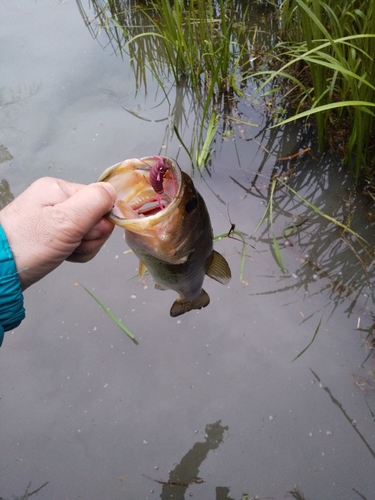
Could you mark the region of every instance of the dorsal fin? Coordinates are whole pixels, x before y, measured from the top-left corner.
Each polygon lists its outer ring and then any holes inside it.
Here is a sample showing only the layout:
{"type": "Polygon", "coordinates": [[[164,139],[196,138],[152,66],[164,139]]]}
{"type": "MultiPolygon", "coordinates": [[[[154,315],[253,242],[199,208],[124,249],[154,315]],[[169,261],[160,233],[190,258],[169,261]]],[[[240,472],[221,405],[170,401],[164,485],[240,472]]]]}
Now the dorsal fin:
{"type": "Polygon", "coordinates": [[[225,258],[219,253],[213,250],[206,262],[205,271],[208,276],[224,285],[228,284],[231,278],[231,272],[228,264],[225,258]]]}

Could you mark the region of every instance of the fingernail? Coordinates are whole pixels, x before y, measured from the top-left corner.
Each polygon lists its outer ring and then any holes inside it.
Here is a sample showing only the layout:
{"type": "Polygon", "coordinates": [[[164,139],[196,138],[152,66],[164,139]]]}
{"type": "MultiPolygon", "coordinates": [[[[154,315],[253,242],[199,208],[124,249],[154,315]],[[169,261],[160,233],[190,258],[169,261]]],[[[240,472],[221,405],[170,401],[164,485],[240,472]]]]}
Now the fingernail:
{"type": "Polygon", "coordinates": [[[112,184],[111,184],[107,182],[101,182],[101,184],[107,191],[110,195],[113,200],[115,200],[117,197],[117,193],[115,189],[112,184]]]}

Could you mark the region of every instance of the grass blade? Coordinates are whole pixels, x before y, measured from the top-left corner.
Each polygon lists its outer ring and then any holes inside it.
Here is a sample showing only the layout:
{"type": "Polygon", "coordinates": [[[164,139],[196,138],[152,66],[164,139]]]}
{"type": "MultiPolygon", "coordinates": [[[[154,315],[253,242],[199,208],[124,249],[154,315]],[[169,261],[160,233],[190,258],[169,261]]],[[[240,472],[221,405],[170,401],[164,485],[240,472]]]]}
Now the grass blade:
{"type": "Polygon", "coordinates": [[[244,269],[245,265],[246,251],[246,246],[247,244],[245,240],[244,234],[240,231],[233,229],[228,233],[224,233],[213,238],[213,241],[218,241],[224,238],[230,238],[234,239],[238,241],[242,241],[241,262],[239,279],[242,283],[244,282],[243,277],[244,269]],[[233,234],[237,235],[240,239],[233,237],[232,234],[233,234]]]}
{"type": "Polygon", "coordinates": [[[85,290],[100,306],[106,313],[116,324],[136,345],[138,345],[138,341],[136,340],[134,336],[123,324],[95,295],[83,285],[80,282],[80,284],[85,290]]]}
{"type": "Polygon", "coordinates": [[[323,316],[322,316],[315,331],[312,339],[310,343],[291,361],[293,362],[296,360],[311,346],[315,339],[319,331],[321,324],[323,316]]]}
{"type": "Polygon", "coordinates": [[[300,199],[313,210],[318,214],[342,229],[342,230],[346,231],[350,233],[358,239],[363,241],[363,242],[369,244],[366,240],[357,233],[347,226],[336,219],[333,218],[323,212],[317,207],[311,203],[301,195],[292,188],[282,181],[283,180],[278,179],[279,182],[288,189],[296,196],[300,199]]]}
{"type": "Polygon", "coordinates": [[[273,248],[275,255],[276,261],[280,268],[283,273],[285,273],[286,272],[284,267],[283,264],[281,256],[280,248],[277,241],[276,237],[274,235],[272,236],[273,240],[273,248]]]}

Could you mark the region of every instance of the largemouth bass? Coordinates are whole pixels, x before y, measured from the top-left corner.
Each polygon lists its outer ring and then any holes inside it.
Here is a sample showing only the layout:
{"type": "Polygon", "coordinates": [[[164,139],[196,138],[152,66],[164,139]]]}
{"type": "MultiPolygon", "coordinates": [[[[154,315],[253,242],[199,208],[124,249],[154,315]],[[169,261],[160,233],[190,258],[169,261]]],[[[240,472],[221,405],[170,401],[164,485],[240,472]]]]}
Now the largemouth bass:
{"type": "Polygon", "coordinates": [[[158,289],[172,289],[180,295],[170,309],[170,316],[175,317],[193,309],[200,309],[209,305],[210,299],[202,287],[205,274],[225,285],[231,278],[230,268],[224,257],[213,249],[213,234],[210,219],[204,200],[195,188],[192,179],[180,169],[176,161],[167,157],[154,156],[137,159],[128,159],[109,168],[97,180],[111,183],[117,191],[117,201],[107,217],[115,224],[125,229],[125,239],[127,243],[140,260],[139,273],[141,277],[147,269],[152,276],[158,289]]]}

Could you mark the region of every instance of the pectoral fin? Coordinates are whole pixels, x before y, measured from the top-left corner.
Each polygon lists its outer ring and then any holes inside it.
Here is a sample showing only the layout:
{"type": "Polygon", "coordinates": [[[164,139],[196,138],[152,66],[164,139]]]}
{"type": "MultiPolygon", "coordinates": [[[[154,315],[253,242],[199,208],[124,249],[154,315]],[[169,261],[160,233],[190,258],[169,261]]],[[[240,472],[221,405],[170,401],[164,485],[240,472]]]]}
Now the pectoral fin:
{"type": "Polygon", "coordinates": [[[210,302],[209,295],[202,289],[200,295],[195,299],[191,301],[186,301],[179,297],[173,304],[170,311],[170,316],[175,317],[194,309],[200,309],[207,306],[210,302]]]}
{"type": "Polygon", "coordinates": [[[228,264],[225,258],[219,253],[213,250],[211,254],[207,260],[205,266],[205,272],[208,276],[224,285],[228,284],[231,278],[231,272],[228,264]]]}

